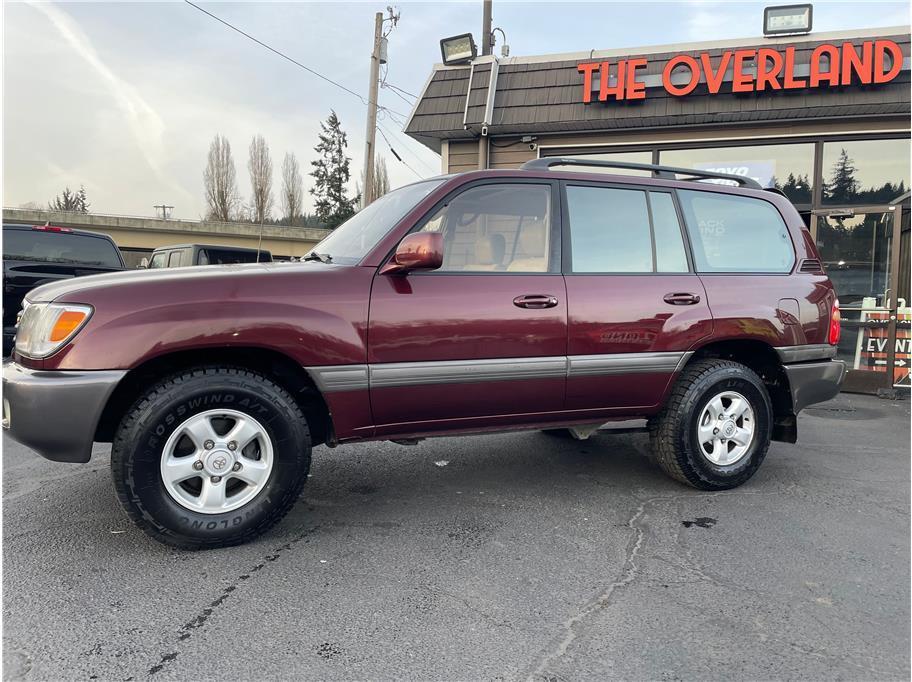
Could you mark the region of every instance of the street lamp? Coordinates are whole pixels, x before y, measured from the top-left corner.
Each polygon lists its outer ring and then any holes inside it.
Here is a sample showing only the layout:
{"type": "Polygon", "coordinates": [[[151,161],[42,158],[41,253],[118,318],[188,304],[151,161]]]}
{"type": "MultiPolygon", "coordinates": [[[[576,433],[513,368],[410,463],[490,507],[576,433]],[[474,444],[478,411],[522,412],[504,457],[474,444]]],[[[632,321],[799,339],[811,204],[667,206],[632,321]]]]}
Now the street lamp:
{"type": "Polygon", "coordinates": [[[809,33],[812,28],[813,4],[796,4],[790,5],[766,7],[764,11],[764,22],[763,31],[765,36],[788,34],[800,34],[809,33]]]}
{"type": "Polygon", "coordinates": [[[474,59],[477,55],[477,48],[470,32],[442,39],[440,43],[443,64],[450,65],[466,63],[474,59]]]}

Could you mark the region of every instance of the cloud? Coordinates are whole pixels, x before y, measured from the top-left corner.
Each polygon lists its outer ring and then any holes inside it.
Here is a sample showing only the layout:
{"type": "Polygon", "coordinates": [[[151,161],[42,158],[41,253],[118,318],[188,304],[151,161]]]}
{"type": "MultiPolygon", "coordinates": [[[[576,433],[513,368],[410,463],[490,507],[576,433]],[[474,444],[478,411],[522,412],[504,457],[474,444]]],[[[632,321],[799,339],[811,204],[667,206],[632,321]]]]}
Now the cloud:
{"type": "Polygon", "coordinates": [[[186,190],[176,185],[163,169],[165,156],[163,143],[164,125],[161,117],[136,88],[122,79],[105,63],[92,44],[90,40],[69,15],[51,3],[28,3],[47,18],[74,52],[92,68],[124,114],[133,138],[144,159],[161,182],[170,186],[186,195],[186,190]]]}

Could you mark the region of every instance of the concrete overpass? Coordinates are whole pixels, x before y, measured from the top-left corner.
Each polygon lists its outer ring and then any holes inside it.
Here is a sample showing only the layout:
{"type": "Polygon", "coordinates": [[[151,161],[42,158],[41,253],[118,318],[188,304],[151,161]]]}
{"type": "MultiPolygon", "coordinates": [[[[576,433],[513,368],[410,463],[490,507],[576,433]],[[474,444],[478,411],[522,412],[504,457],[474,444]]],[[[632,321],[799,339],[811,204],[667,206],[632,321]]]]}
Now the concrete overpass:
{"type": "MultiPolygon", "coordinates": [[[[247,223],[227,223],[208,221],[166,220],[156,218],[11,208],[3,208],[3,222],[40,225],[47,224],[101,232],[110,235],[123,253],[128,266],[136,266],[142,258],[158,247],[184,243],[202,243],[256,248],[262,231],[259,225],[247,223]]],[[[261,249],[270,251],[274,256],[291,257],[303,256],[331,231],[324,229],[263,225],[261,249]]]]}

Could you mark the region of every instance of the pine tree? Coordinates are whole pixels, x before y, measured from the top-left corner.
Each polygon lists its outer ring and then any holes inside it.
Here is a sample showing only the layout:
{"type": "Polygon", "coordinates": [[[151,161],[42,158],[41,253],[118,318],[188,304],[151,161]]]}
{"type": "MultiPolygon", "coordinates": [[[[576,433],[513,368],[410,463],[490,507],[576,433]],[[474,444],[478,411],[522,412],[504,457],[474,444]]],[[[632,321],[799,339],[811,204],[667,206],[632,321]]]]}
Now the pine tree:
{"type": "Polygon", "coordinates": [[[315,198],[316,216],[330,228],[334,228],[355,213],[355,200],[348,197],[346,186],[350,179],[350,158],[344,154],[347,147],[347,137],[335,112],[333,110],[325,123],[321,121],[321,132],[319,136],[319,142],[314,148],[321,158],[311,162],[314,169],[310,174],[316,181],[310,192],[315,198]]]}
{"type": "Polygon", "coordinates": [[[79,191],[76,196],[77,198],[77,211],[83,213],[88,213],[90,204],[89,204],[84,186],[81,185],[79,191]]]}
{"type": "Polygon", "coordinates": [[[833,167],[832,175],[830,181],[826,185],[828,198],[834,201],[849,201],[853,199],[857,192],[859,181],[855,178],[856,168],[853,164],[852,160],[848,155],[845,149],[842,149],[839,158],[833,167]]]}
{"type": "Polygon", "coordinates": [[[84,187],[80,185],[80,191],[72,192],[67,185],[61,194],[55,197],[48,205],[49,210],[58,211],[88,213],[89,204],[84,187]]]}

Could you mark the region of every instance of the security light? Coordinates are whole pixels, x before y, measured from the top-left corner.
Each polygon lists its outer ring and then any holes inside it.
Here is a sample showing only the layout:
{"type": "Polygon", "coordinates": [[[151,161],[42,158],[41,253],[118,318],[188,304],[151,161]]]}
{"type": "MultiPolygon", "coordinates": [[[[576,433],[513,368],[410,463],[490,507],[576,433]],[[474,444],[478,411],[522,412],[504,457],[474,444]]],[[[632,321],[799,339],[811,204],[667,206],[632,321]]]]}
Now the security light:
{"type": "Polygon", "coordinates": [[[466,63],[477,57],[477,48],[473,40],[471,33],[467,33],[451,37],[440,40],[440,44],[443,63],[447,65],[466,63]]]}
{"type": "Polygon", "coordinates": [[[764,8],[764,25],[763,29],[764,35],[798,34],[811,32],[812,26],[813,7],[810,3],[769,7],[764,8]]]}

